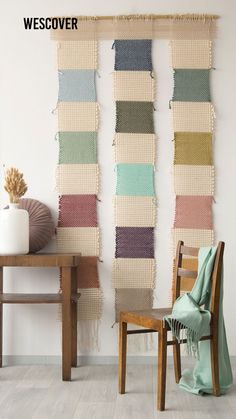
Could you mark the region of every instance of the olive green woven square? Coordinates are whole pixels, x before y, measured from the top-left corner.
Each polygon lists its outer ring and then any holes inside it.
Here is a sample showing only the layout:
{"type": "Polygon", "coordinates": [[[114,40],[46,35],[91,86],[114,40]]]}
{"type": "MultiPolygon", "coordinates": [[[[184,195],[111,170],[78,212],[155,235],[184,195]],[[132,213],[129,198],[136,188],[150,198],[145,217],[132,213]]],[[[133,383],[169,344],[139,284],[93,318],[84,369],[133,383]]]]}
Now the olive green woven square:
{"type": "Polygon", "coordinates": [[[179,165],[213,165],[212,156],[212,133],[196,132],[175,132],[175,151],[174,164],[179,165]]]}
{"type": "Polygon", "coordinates": [[[131,133],[154,133],[153,108],[153,102],[128,101],[116,101],[116,132],[131,133]]]}

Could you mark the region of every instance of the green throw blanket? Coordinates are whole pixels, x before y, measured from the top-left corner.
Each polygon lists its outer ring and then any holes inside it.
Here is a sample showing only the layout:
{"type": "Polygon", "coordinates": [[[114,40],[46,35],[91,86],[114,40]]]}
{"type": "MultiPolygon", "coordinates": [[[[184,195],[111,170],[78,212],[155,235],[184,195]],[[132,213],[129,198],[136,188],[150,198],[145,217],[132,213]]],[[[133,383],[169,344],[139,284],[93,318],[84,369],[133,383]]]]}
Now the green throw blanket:
{"type": "MultiPolygon", "coordinates": [[[[197,361],[193,371],[187,370],[183,371],[179,384],[180,387],[188,391],[196,394],[213,393],[211,366],[210,340],[198,342],[202,336],[210,334],[210,318],[211,320],[210,307],[211,275],[216,254],[216,247],[205,247],[200,249],[198,257],[199,261],[198,274],[195,284],[191,292],[185,294],[177,299],[173,306],[172,315],[164,317],[171,329],[174,336],[180,341],[182,338],[181,334],[186,333],[188,353],[191,353],[197,356],[197,361]],[[204,309],[200,307],[204,305],[204,309]]],[[[232,373],[229,356],[223,314],[223,309],[222,305],[223,297],[223,271],[222,274],[219,313],[219,373],[221,394],[225,393],[232,383],[232,373]]]]}

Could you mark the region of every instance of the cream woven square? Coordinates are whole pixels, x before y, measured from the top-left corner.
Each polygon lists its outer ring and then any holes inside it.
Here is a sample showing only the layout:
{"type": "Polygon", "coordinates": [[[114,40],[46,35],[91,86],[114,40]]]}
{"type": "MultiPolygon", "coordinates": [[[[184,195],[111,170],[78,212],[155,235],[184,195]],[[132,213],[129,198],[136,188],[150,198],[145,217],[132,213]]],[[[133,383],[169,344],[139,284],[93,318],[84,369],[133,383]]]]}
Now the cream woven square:
{"type": "Polygon", "coordinates": [[[58,227],[57,230],[56,240],[57,242],[57,249],[59,253],[80,253],[84,256],[95,256],[99,257],[99,228],[95,227],[58,227]]]}
{"type": "Polygon", "coordinates": [[[177,102],[173,101],[171,105],[173,112],[173,120],[174,132],[188,132],[186,131],[195,132],[213,132],[213,108],[211,103],[205,102],[177,102]]]}
{"type": "Polygon", "coordinates": [[[97,288],[92,288],[86,289],[82,288],[84,289],[78,289],[78,291],[81,295],[78,301],[77,307],[78,307],[77,311],[78,315],[78,320],[91,320],[100,319],[102,315],[102,304],[103,298],[101,289],[97,288]]]}
{"type": "Polygon", "coordinates": [[[174,191],[176,195],[214,195],[214,166],[210,166],[188,165],[174,165],[174,191]]]}
{"type": "Polygon", "coordinates": [[[97,131],[98,125],[98,106],[96,102],[58,102],[58,131],[97,131]]]}
{"type": "Polygon", "coordinates": [[[154,79],[150,72],[151,71],[114,71],[113,75],[114,79],[114,101],[154,101],[154,94],[155,88],[154,83],[154,79]]]}
{"type": "Polygon", "coordinates": [[[174,237],[173,244],[173,252],[175,255],[177,245],[179,240],[182,240],[186,246],[195,247],[197,247],[212,246],[214,241],[214,234],[213,230],[193,229],[173,229],[173,239],[174,237]]]}
{"type": "Polygon", "coordinates": [[[113,260],[113,267],[112,272],[113,284],[114,288],[154,288],[155,282],[155,259],[122,258],[118,258],[113,260]]]}
{"type": "Polygon", "coordinates": [[[56,189],[60,195],[75,194],[98,194],[98,184],[99,168],[97,164],[61,164],[57,166],[56,181],[56,189]]]}
{"type": "Polygon", "coordinates": [[[211,63],[212,58],[211,51],[211,41],[207,40],[171,40],[171,46],[172,64],[173,68],[197,69],[207,69],[211,68],[212,62],[211,63]]]}
{"type": "Polygon", "coordinates": [[[148,163],[155,164],[156,148],[156,142],[155,135],[151,134],[146,134],[124,133],[117,133],[115,136],[115,159],[116,163],[148,163]]]}
{"type": "Polygon", "coordinates": [[[86,40],[84,41],[68,41],[62,42],[64,41],[58,43],[58,69],[97,69],[97,42],[93,40],[86,40]]]}
{"type": "Polygon", "coordinates": [[[154,227],[156,223],[156,203],[155,198],[147,196],[115,196],[114,199],[115,225],[122,227],[154,227]]]}

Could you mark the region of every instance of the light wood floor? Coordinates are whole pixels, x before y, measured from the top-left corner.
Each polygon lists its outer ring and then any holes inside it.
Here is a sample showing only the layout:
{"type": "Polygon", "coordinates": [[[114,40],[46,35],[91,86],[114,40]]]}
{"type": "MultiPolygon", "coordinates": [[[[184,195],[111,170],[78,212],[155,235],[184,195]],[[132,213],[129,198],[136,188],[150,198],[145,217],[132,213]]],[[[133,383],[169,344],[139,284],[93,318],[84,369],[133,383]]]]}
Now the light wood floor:
{"type": "MultiPolygon", "coordinates": [[[[174,381],[173,367],[168,368],[166,407],[166,412],[156,412],[156,367],[149,365],[129,365],[127,373],[127,392],[124,396],[117,393],[117,365],[107,365],[97,366],[83,366],[73,369],[72,382],[61,382],[61,370],[59,366],[17,366],[5,367],[0,370],[0,419],[7,419],[63,419],[153,419],[157,418],[170,419],[236,419],[236,388],[235,384],[227,395],[217,398],[213,396],[197,396],[189,394],[178,388],[174,381]]],[[[236,375],[236,367],[234,367],[234,375],[236,375]]]]}

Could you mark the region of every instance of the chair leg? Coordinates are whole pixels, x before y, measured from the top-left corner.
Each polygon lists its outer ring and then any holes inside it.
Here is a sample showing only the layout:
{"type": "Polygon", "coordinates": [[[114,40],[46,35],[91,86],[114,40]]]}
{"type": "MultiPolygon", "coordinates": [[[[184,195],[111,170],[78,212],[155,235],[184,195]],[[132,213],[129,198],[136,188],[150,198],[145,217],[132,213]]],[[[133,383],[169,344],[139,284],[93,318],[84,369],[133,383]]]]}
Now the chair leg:
{"type": "Polygon", "coordinates": [[[126,364],[127,344],[127,323],[125,322],[120,321],[119,326],[119,391],[120,395],[125,393],[125,389],[126,369],[126,364]]]}
{"type": "Polygon", "coordinates": [[[166,373],[167,351],[167,330],[166,328],[162,328],[160,332],[158,334],[158,378],[157,399],[157,409],[161,411],[165,411],[165,402],[166,380],[166,373]]]}
{"type": "MultiPolygon", "coordinates": [[[[0,369],[2,366],[2,358],[3,340],[3,304],[0,304],[0,369]]],[[[0,267],[0,293],[3,293],[3,267],[0,267]]]]}
{"type": "Polygon", "coordinates": [[[218,331],[214,331],[213,336],[213,337],[210,342],[211,352],[211,362],[212,376],[213,390],[213,394],[218,397],[220,394],[219,374],[219,368],[218,349],[218,331]]]}
{"type": "Polygon", "coordinates": [[[180,349],[180,345],[175,337],[173,337],[173,341],[176,343],[173,346],[173,353],[174,365],[175,377],[176,383],[179,383],[181,376],[181,360],[180,349]]]}

